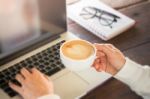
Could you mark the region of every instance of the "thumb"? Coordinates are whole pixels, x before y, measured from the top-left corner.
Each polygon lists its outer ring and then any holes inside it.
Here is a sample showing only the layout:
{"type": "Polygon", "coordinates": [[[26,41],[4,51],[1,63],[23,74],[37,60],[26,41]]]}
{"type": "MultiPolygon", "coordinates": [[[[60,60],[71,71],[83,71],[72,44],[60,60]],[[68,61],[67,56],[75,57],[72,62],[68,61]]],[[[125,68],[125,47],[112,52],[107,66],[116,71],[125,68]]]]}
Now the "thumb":
{"type": "Polygon", "coordinates": [[[94,45],[98,51],[101,51],[107,55],[105,56],[109,56],[113,53],[112,52],[109,48],[104,45],[106,44],[99,44],[95,43],[94,45]]]}

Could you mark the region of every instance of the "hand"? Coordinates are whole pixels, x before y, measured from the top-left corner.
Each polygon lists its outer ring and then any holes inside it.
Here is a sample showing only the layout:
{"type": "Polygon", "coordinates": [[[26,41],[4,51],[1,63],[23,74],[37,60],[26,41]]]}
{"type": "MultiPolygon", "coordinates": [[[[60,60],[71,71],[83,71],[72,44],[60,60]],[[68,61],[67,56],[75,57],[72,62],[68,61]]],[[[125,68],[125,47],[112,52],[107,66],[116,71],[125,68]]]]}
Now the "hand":
{"type": "Polygon", "coordinates": [[[115,75],[124,65],[126,61],[124,55],[119,51],[121,50],[119,50],[112,45],[110,44],[95,44],[95,46],[97,49],[97,58],[94,63],[93,65],[96,70],[99,71],[104,71],[111,74],[111,75],[115,75]]]}
{"type": "Polygon", "coordinates": [[[21,87],[14,84],[10,82],[9,85],[12,89],[19,93],[24,99],[36,99],[41,96],[49,94],[53,94],[53,86],[52,82],[47,79],[49,78],[47,78],[41,73],[37,70],[38,69],[33,68],[30,73],[27,69],[23,68],[20,72],[22,73],[16,75],[16,80],[22,85],[21,87]]]}

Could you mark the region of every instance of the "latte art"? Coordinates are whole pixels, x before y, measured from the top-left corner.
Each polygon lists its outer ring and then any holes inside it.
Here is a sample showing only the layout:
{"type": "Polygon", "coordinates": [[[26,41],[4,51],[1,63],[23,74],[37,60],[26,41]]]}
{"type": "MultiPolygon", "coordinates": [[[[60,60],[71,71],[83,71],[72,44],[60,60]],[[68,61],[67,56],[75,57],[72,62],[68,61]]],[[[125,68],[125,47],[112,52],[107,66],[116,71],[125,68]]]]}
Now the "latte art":
{"type": "Polygon", "coordinates": [[[64,55],[72,59],[79,60],[85,59],[91,56],[92,54],[93,56],[94,50],[94,49],[91,45],[86,42],[77,40],[78,41],[73,41],[65,44],[62,48],[62,51],[64,55]]]}

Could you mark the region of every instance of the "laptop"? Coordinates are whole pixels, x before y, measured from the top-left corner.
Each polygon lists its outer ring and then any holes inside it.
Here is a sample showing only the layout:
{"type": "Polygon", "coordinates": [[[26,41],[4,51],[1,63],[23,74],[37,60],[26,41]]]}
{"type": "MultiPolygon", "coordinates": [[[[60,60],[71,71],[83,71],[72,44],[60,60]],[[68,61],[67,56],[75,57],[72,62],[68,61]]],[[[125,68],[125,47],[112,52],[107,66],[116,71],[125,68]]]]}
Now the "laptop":
{"type": "Polygon", "coordinates": [[[66,68],[61,62],[60,58],[59,57],[59,49],[62,43],[63,43],[68,40],[75,39],[80,39],[72,33],[71,33],[67,31],[66,8],[66,1],[64,0],[38,0],[37,3],[39,11],[39,19],[40,27],[38,28],[41,32],[35,32],[34,30],[30,31],[30,35],[22,36],[20,35],[24,32],[19,32],[19,34],[15,34],[11,35],[17,38],[13,39],[7,39],[7,40],[12,42],[5,42],[1,40],[0,41],[0,98],[3,99],[21,99],[21,97],[14,91],[8,86],[8,81],[11,81],[19,85],[19,83],[15,80],[15,76],[18,72],[19,74],[20,69],[24,67],[28,69],[30,69],[34,67],[46,75],[48,75],[50,79],[54,82],[55,93],[59,95],[63,99],[78,99],[83,95],[87,94],[89,92],[88,91],[101,84],[111,77],[111,76],[103,72],[98,72],[93,68],[87,69],[82,71],[76,72],[71,71],[66,68]]]}

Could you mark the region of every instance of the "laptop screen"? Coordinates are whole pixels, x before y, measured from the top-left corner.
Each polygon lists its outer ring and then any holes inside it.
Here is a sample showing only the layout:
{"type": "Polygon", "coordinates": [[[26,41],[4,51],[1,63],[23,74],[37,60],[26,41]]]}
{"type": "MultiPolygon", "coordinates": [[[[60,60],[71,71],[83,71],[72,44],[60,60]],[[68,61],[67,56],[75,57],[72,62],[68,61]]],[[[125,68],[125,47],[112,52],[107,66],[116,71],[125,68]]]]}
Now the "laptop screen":
{"type": "Polygon", "coordinates": [[[18,55],[22,55],[18,53],[21,53],[26,50],[32,49],[32,50],[36,48],[35,46],[40,45],[41,47],[40,43],[50,40],[57,35],[66,31],[66,4],[65,0],[16,0],[4,0],[0,1],[0,65],[5,61],[9,58],[15,58],[13,55],[17,53],[18,55]]]}

